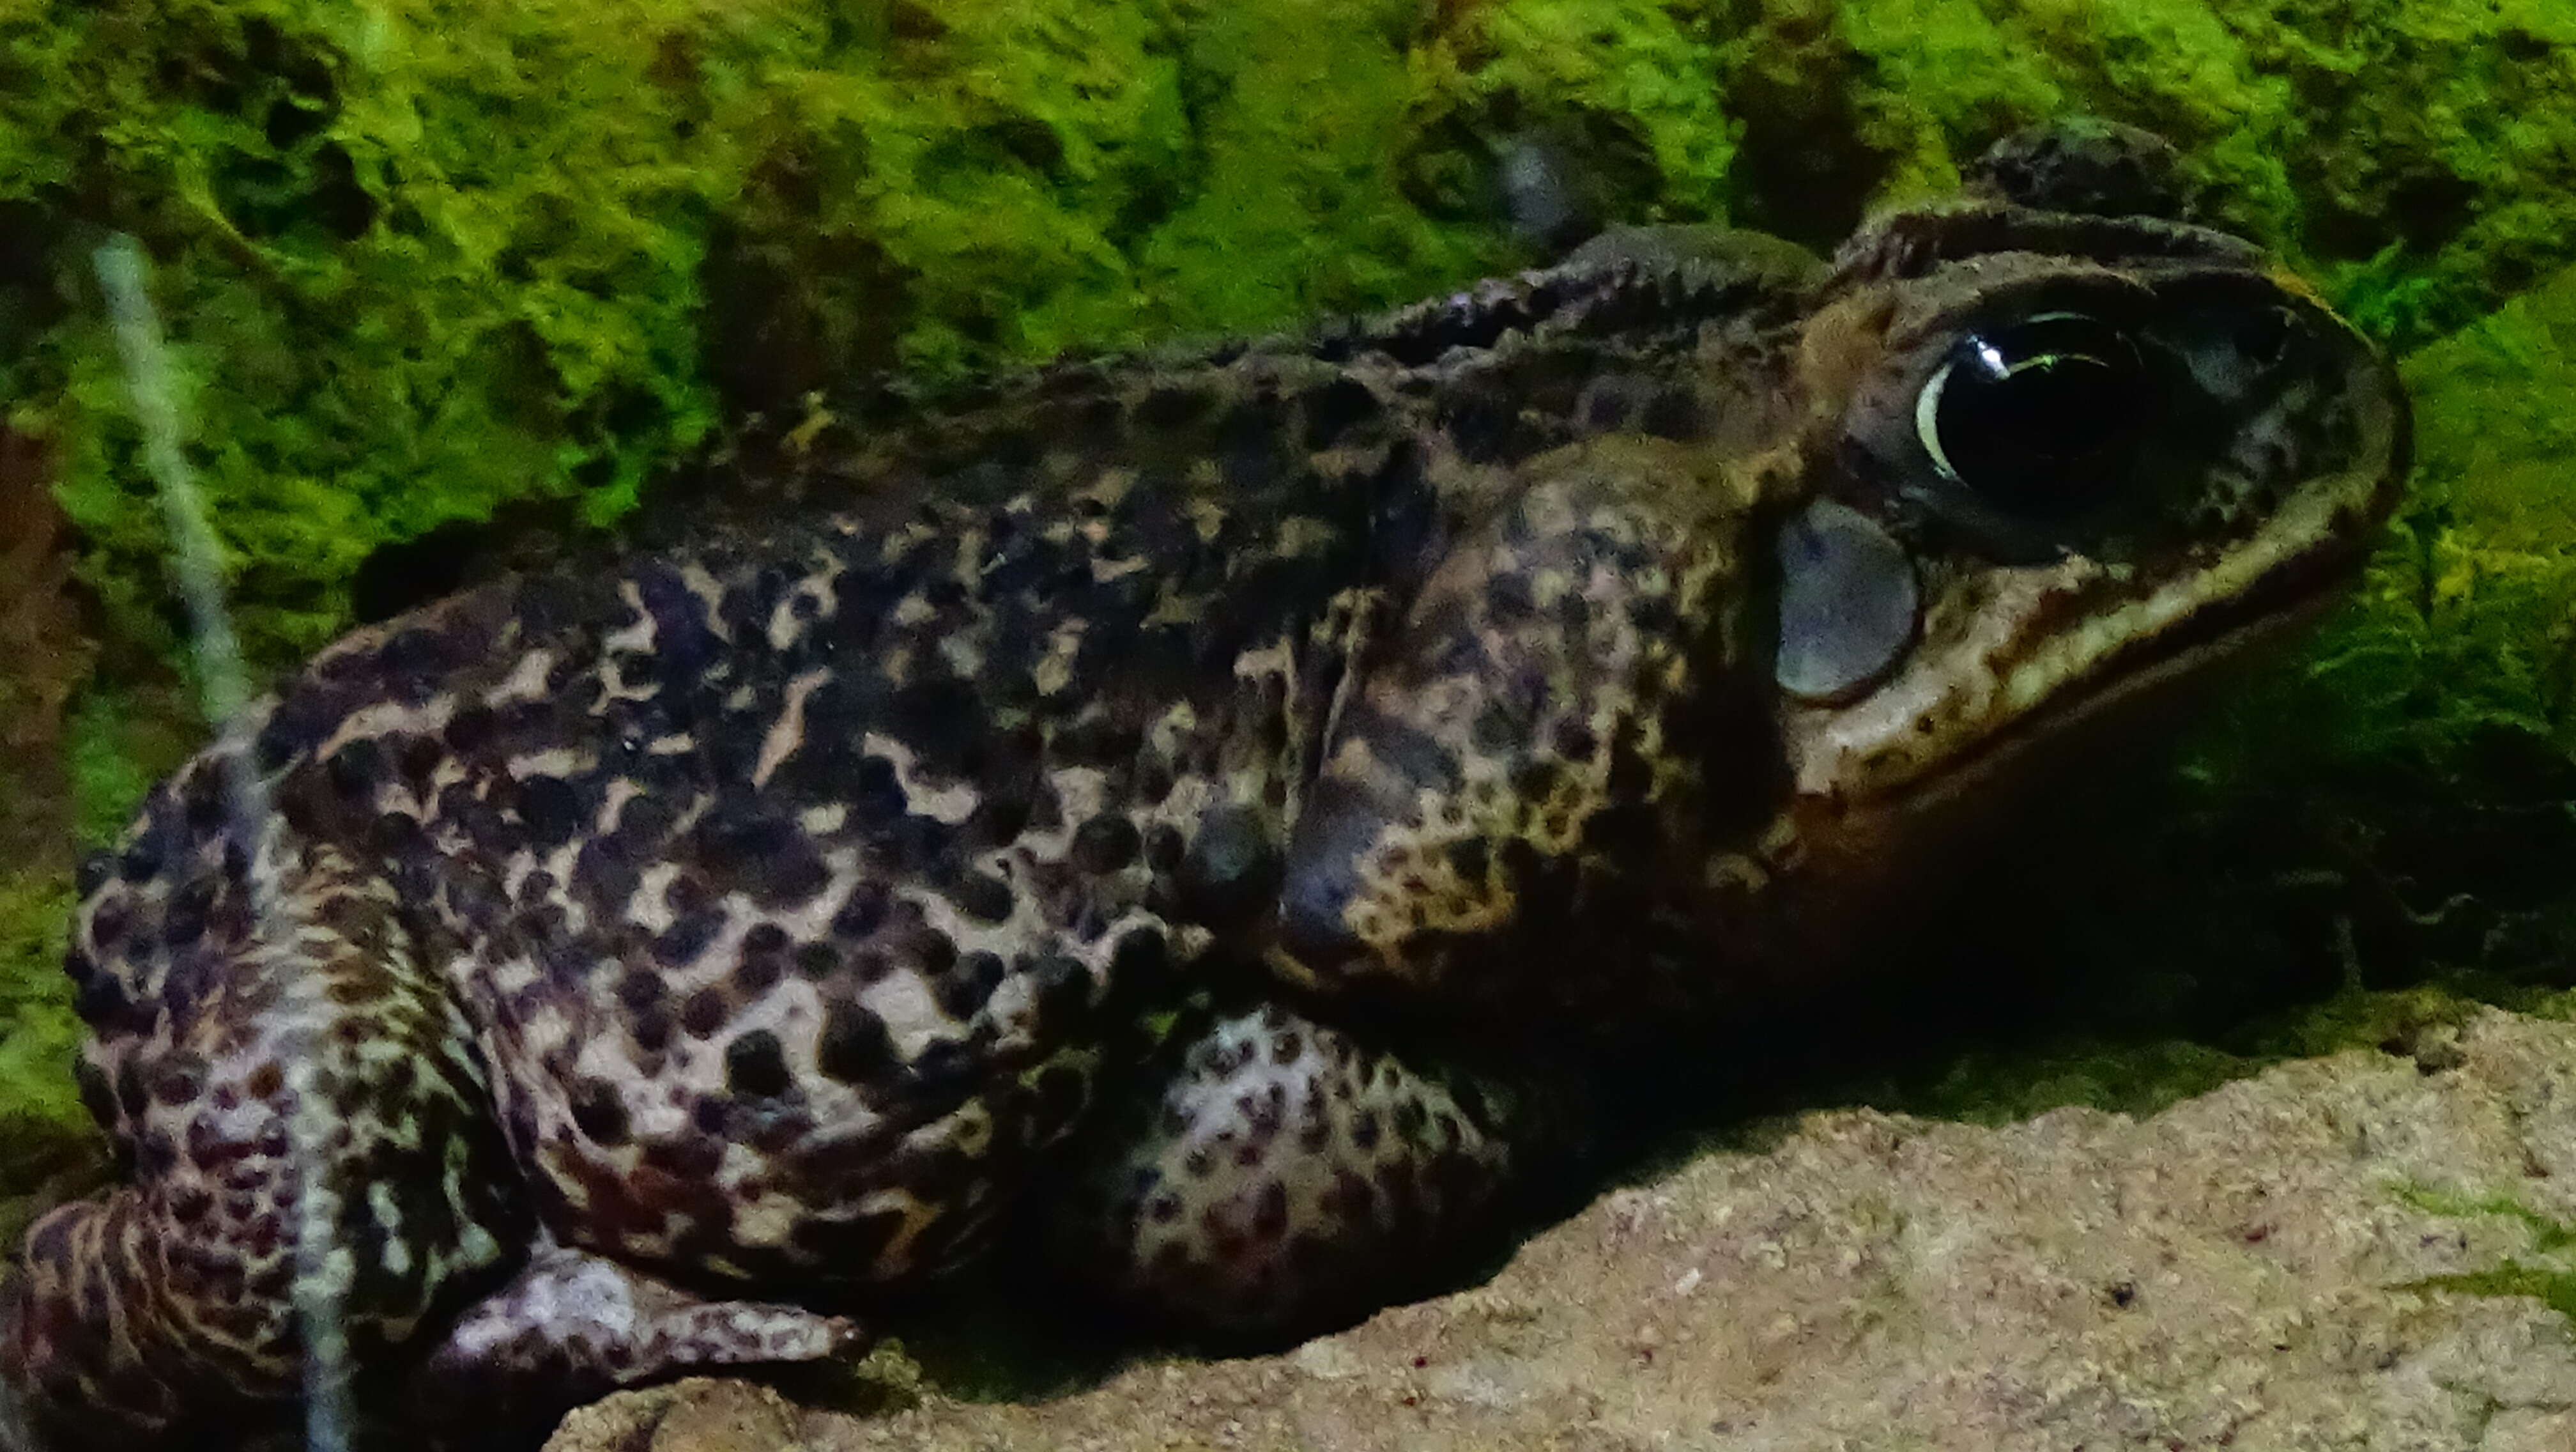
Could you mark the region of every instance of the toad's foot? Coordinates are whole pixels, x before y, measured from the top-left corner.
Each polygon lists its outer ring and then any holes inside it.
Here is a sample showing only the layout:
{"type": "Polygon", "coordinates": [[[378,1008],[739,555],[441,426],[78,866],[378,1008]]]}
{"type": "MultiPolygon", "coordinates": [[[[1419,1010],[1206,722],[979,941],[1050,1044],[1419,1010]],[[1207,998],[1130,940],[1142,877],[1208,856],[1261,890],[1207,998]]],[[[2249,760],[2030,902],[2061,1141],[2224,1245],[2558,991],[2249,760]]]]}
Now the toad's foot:
{"type": "Polygon", "coordinates": [[[1164,1089],[1098,1138],[1068,1206],[1051,1227],[1052,1248],[1070,1272],[1131,1309],[1184,1325],[1260,1335],[1309,1328],[1436,1285],[1501,1228],[1507,1196],[1539,1165],[1571,1148],[1569,1091],[1537,1076],[1510,1079],[1397,1054],[1274,1005],[1219,1020],[1191,1043],[1164,1089]]]}
{"type": "Polygon", "coordinates": [[[782,1303],[708,1300],[622,1264],[575,1249],[547,1244],[504,1286],[466,1310],[413,1378],[413,1404],[434,1438],[447,1432],[457,1445],[488,1445],[496,1426],[542,1431],[572,1407],[619,1388],[690,1372],[816,1361],[862,1350],[869,1338],[853,1321],[782,1303]]]}

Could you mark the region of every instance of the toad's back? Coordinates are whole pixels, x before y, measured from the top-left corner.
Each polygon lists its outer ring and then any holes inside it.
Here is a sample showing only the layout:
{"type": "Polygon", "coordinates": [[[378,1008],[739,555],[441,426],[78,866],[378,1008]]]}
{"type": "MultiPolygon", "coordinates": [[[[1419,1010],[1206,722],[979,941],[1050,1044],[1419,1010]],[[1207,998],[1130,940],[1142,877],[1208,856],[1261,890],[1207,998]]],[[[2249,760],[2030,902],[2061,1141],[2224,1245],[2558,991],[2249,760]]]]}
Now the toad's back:
{"type": "MultiPolygon", "coordinates": [[[[1366,534],[1348,521],[1127,475],[1069,497],[939,505],[889,530],[845,520],[621,562],[611,573],[498,582],[334,650],[287,690],[254,738],[284,829],[264,859],[291,907],[317,872],[405,905],[372,928],[399,935],[472,1025],[504,1130],[555,1221],[605,1250],[714,1268],[777,1273],[791,1264],[873,1279],[939,1259],[978,1223],[1025,1153],[1060,1137],[1088,1099],[1095,1015],[1207,941],[1203,921],[1176,943],[1177,891],[1226,885],[1182,870],[1204,822],[1267,834],[1287,818],[1344,660],[1372,609],[1366,534]]],[[[172,782],[89,920],[90,1012],[110,1041],[110,1080],[166,1088],[113,1099],[117,1126],[145,1157],[186,1156],[207,1063],[249,1000],[206,968],[239,954],[249,900],[223,866],[220,802],[212,759],[172,782]]]]}

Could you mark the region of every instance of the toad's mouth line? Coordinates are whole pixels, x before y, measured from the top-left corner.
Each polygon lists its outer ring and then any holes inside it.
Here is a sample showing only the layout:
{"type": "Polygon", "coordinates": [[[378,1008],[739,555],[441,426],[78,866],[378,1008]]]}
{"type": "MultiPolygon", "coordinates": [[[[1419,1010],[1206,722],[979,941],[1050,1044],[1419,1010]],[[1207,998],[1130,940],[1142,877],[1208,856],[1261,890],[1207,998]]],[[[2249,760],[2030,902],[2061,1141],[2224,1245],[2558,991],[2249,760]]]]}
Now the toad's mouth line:
{"type": "Polygon", "coordinates": [[[1902,813],[1938,807],[1996,775],[2044,743],[2068,737],[2141,700],[2166,696],[2269,644],[2296,638],[2333,612],[2357,581],[2367,547],[2339,537],[2282,560],[2244,589],[2192,612],[2163,630],[2125,642],[2088,666],[2077,680],[1982,739],[1936,771],[1913,776],[1846,803],[1861,813],[1902,813]]]}

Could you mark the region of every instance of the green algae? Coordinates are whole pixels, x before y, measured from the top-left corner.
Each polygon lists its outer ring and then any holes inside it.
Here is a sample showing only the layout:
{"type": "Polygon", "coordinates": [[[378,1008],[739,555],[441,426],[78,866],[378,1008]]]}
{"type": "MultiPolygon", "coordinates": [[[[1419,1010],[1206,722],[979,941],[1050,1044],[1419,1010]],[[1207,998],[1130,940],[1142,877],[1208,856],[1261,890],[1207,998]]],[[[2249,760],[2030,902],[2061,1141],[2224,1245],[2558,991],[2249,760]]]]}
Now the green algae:
{"type": "Polygon", "coordinates": [[[2427,1214],[2450,1219],[2498,1218],[2519,1225],[2529,1236],[2529,1255],[2512,1255],[2477,1271],[2423,1278],[2400,1285],[2401,1289],[2485,1297],[2526,1297],[2537,1300],[2576,1326],[2576,1257],[2568,1253],[2576,1247],[2576,1225],[2558,1219],[2506,1194],[2469,1195],[2431,1190],[2420,1186],[2400,1186],[2396,1199],[2427,1214]]]}

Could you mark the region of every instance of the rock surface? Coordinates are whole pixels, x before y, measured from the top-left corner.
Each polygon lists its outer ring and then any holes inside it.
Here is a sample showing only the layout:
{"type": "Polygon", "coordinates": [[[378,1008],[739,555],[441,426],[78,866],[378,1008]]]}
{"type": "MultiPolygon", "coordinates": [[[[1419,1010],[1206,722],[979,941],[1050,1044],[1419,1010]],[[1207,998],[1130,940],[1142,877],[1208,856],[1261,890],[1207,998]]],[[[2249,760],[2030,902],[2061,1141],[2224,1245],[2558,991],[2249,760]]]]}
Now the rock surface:
{"type": "Polygon", "coordinates": [[[1995,1130],[1856,1110],[1815,1113],[1767,1153],[1709,1153],[1651,1183],[1617,1190],[1532,1241],[1486,1286],[1406,1307],[1274,1358],[1132,1366],[1094,1387],[1040,1404],[972,1403],[927,1388],[906,1408],[873,1418],[801,1409],[763,1386],[703,1380],[614,1397],[568,1418],[548,1452],[696,1452],[1017,1449],[1728,1449],[2384,1449],[2537,1452],[2576,1447],[2576,1334],[2537,1297],[2422,1284],[2520,1264],[2530,1285],[2575,1286],[2551,1221],[2576,1218],[2576,1025],[2491,1012],[2409,1055],[2361,1051],[2285,1065],[2143,1119],[2070,1108],[1995,1130]]]}

